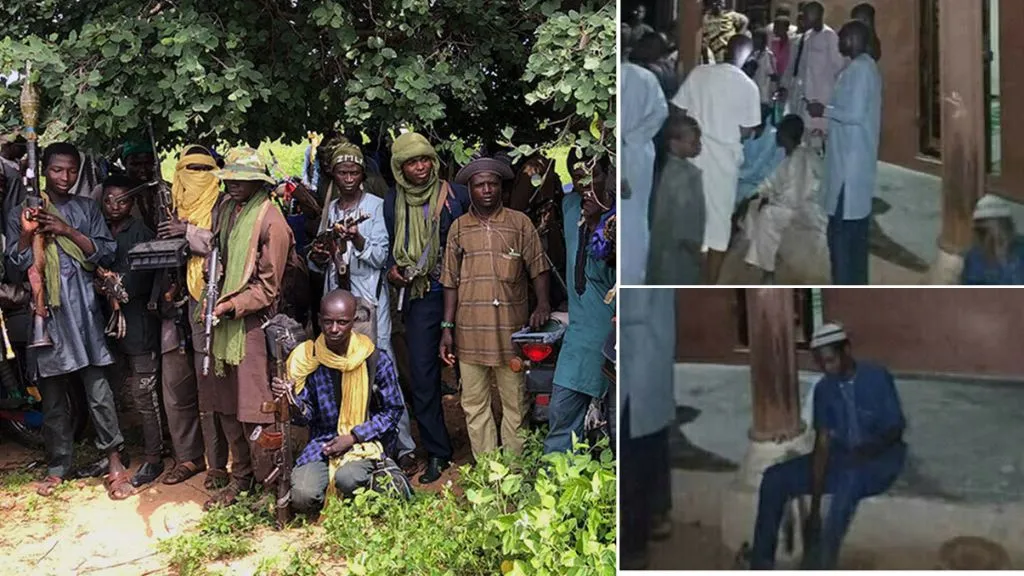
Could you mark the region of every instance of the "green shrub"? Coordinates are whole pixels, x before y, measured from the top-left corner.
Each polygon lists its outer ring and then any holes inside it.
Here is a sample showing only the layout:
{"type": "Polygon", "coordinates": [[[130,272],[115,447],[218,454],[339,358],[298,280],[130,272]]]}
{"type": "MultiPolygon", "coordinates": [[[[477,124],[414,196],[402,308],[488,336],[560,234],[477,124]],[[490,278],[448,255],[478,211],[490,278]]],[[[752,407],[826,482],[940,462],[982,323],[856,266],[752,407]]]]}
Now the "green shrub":
{"type": "Polygon", "coordinates": [[[438,495],[419,493],[408,503],[392,496],[362,491],[350,500],[331,499],[324,513],[324,525],[330,549],[346,559],[353,575],[425,574],[453,576],[510,573],[518,576],[560,574],[591,575],[613,575],[615,571],[615,485],[614,462],[606,449],[597,460],[590,453],[541,455],[541,439],[536,434],[527,440],[523,455],[515,456],[502,452],[486,455],[473,467],[462,467],[459,483],[466,491],[460,498],[447,487],[438,495]]]}

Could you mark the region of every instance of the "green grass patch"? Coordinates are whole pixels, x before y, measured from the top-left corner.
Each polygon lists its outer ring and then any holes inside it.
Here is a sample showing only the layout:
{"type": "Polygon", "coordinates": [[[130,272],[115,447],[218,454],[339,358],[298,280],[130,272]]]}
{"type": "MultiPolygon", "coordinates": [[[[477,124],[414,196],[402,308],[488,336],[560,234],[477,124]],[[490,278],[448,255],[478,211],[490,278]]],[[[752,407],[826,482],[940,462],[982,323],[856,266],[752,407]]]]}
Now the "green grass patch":
{"type": "Polygon", "coordinates": [[[18,491],[39,478],[39,474],[28,470],[20,469],[14,469],[0,472],[0,490],[7,491],[18,491]]]}
{"type": "Polygon", "coordinates": [[[170,565],[181,576],[196,576],[208,574],[207,563],[245,556],[255,550],[253,534],[257,527],[273,525],[273,518],[264,502],[251,495],[243,494],[235,505],[216,508],[204,514],[195,532],[189,532],[162,540],[157,545],[157,550],[166,556],[170,565]]]}

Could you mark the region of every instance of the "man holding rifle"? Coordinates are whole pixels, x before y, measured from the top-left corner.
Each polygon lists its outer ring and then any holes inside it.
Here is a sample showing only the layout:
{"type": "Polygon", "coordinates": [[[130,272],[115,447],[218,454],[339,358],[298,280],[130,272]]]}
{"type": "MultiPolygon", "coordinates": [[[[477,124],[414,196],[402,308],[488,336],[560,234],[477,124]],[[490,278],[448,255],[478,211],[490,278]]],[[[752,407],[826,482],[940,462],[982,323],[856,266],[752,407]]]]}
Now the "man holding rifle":
{"type": "Polygon", "coordinates": [[[294,236],[283,215],[270,200],[269,185],[275,184],[255,149],[234,148],[226,155],[224,168],[217,173],[225,186],[226,197],[220,205],[214,226],[215,240],[223,267],[219,296],[212,313],[216,319],[212,337],[213,378],[200,382],[200,400],[207,392],[211,397],[210,408],[229,441],[232,458],[232,483],[206,503],[206,507],[233,504],[241,492],[251,490],[257,476],[262,480],[268,472],[269,456],[260,448],[250,446],[249,438],[258,425],[274,424],[274,415],[262,411],[263,403],[273,401],[270,389],[271,378],[264,322],[275,315],[282,296],[280,289],[289,257],[294,253],[294,236]]]}
{"type": "Polygon", "coordinates": [[[391,167],[396,183],[384,200],[384,215],[390,241],[387,278],[399,291],[398,310],[402,313],[411,369],[412,404],[422,444],[428,455],[427,469],[419,478],[420,483],[429,484],[439,480],[443,471],[450,466],[452,447],[445,425],[441,399],[441,362],[439,351],[444,310],[443,289],[440,281],[443,253],[452,223],[469,209],[469,196],[465,187],[442,180],[439,175],[440,167],[437,153],[424,136],[410,131],[398,137],[392,147],[391,167]]]}
{"type": "Polygon", "coordinates": [[[185,267],[185,288],[188,294],[188,317],[190,321],[194,354],[180,348],[176,318],[163,320],[162,345],[163,397],[177,465],[163,479],[166,484],[178,484],[207,469],[204,487],[209,490],[225,487],[227,480],[227,441],[223,428],[213,414],[217,387],[211,370],[202,371],[201,367],[208,359],[208,354],[200,353],[207,341],[203,322],[198,311],[207,289],[204,271],[209,255],[213,250],[213,219],[220,196],[220,183],[215,172],[218,167],[210,151],[203,146],[189,145],[182,151],[175,169],[171,190],[175,214],[157,227],[160,239],[184,237],[188,242],[190,256],[185,267]]]}
{"type": "Polygon", "coordinates": [[[389,353],[375,346],[370,338],[352,330],[356,322],[357,302],[351,292],[335,289],[322,297],[318,320],[322,333],[316,340],[303,342],[289,356],[287,364],[288,379],[275,378],[272,385],[275,398],[288,396],[297,410],[292,414],[295,423],[309,427],[310,440],[297,459],[291,478],[291,502],[295,511],[317,515],[327,496],[334,493],[349,497],[360,487],[386,488],[386,481],[378,483],[374,481],[378,474],[400,474],[392,459],[396,455],[398,426],[404,407],[396,369],[389,353]]]}
{"type": "Polygon", "coordinates": [[[762,480],[750,567],[757,569],[773,569],[780,525],[786,504],[794,497],[812,494],[812,510],[804,537],[804,568],[835,569],[841,543],[860,500],[884,492],[890,488],[903,467],[907,449],[902,439],[906,423],[892,375],[883,367],[854,360],[845,330],[838,324],[828,323],[816,330],[810,346],[818,365],[825,374],[814,389],[814,425],[817,435],[814,451],[810,454],[777,464],[767,469],[762,480]],[[822,493],[832,495],[829,513],[819,531],[819,512],[822,493]]]}

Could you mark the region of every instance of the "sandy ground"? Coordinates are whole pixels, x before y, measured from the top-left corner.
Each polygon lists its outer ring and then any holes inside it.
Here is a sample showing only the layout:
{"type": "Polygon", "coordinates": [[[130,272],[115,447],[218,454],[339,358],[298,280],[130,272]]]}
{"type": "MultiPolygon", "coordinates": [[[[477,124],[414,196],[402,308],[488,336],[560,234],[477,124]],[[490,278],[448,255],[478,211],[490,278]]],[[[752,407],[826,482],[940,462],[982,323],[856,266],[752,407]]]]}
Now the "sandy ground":
{"type": "MultiPolygon", "coordinates": [[[[24,484],[25,472],[41,476],[41,453],[26,449],[6,438],[0,438],[0,512],[3,528],[0,532],[0,574],[98,574],[106,576],[168,573],[165,560],[154,551],[157,540],[186,531],[198,521],[208,495],[202,484],[204,475],[199,475],[182,484],[170,486],[157,482],[125,501],[113,501],[108,498],[99,478],[68,483],[49,499],[37,497],[31,484],[24,484]]],[[[224,564],[210,565],[233,574],[252,574],[263,557],[270,555],[287,558],[287,550],[315,538],[317,527],[310,527],[279,533],[268,529],[257,532],[256,554],[224,564]]],[[[438,491],[448,479],[457,482],[457,466],[471,460],[463,413],[457,396],[444,398],[446,419],[455,452],[455,465],[447,471],[441,481],[421,489],[438,491]]],[[[133,469],[140,463],[139,447],[131,447],[133,469]]]]}

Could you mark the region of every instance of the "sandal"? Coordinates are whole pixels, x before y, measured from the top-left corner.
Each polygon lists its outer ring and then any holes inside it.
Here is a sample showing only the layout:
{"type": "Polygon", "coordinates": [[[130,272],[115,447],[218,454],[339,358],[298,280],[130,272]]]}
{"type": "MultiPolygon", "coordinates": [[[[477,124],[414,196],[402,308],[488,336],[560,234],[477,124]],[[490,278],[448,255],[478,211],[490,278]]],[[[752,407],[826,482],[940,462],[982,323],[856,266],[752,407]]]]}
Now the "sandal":
{"type": "Polygon", "coordinates": [[[108,496],[113,500],[124,500],[135,494],[135,490],[130,481],[132,476],[131,472],[127,468],[118,472],[107,474],[104,478],[104,483],[107,489],[108,496]]]}
{"type": "Polygon", "coordinates": [[[59,485],[63,483],[64,479],[58,476],[48,476],[37,484],[36,489],[37,494],[44,497],[48,497],[52,495],[59,485]]]}
{"type": "Polygon", "coordinates": [[[211,491],[227,487],[230,480],[227,471],[218,469],[210,469],[207,473],[204,482],[204,488],[211,491]]]}
{"type": "Polygon", "coordinates": [[[208,511],[218,507],[226,507],[234,505],[242,492],[251,492],[255,485],[253,481],[249,481],[241,484],[236,481],[231,482],[229,486],[218,492],[207,501],[203,507],[204,511],[208,511]]]}
{"type": "Polygon", "coordinates": [[[177,464],[164,478],[162,482],[167,485],[174,485],[185,481],[206,469],[205,465],[198,465],[192,461],[185,461],[177,464]]]}

